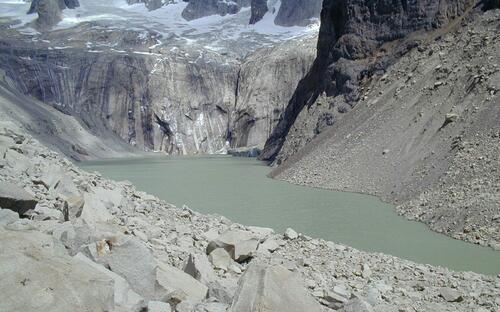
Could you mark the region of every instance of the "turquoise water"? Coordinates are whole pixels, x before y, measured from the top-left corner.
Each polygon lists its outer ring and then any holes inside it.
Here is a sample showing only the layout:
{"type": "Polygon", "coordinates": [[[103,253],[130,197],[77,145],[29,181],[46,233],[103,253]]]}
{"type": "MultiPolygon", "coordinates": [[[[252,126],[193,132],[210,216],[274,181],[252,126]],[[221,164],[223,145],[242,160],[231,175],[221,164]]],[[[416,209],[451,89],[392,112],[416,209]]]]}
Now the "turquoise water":
{"type": "Polygon", "coordinates": [[[153,156],[145,158],[108,160],[82,163],[81,167],[88,171],[99,171],[103,176],[116,180],[129,180],[139,189],[155,195],[180,207],[185,204],[194,210],[204,213],[220,214],[238,223],[268,227],[281,231],[289,227],[308,235],[345,244],[364,251],[381,252],[422,263],[443,266],[460,271],[471,271],[488,274],[500,274],[500,252],[449,238],[431,231],[423,224],[406,220],[395,213],[392,206],[382,202],[375,197],[359,194],[331,191],[292,185],[288,183],[267,178],[270,168],[253,159],[220,156],[182,157],[153,156]]]}

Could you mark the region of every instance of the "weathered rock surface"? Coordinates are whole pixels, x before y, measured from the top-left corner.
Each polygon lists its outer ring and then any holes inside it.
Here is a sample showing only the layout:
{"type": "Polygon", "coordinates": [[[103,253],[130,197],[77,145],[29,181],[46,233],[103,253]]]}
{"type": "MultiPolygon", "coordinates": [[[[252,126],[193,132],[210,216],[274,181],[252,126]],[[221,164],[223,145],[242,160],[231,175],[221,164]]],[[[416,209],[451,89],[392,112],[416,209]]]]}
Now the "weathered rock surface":
{"type": "Polygon", "coordinates": [[[236,292],[234,300],[231,306],[231,311],[238,312],[250,312],[254,311],[263,312],[293,312],[312,311],[310,312],[322,311],[321,306],[306,292],[305,288],[296,276],[285,268],[280,266],[276,266],[250,265],[245,273],[239,282],[238,290],[236,292]]]}
{"type": "Polygon", "coordinates": [[[37,204],[37,200],[33,196],[17,185],[12,183],[2,182],[0,180],[0,207],[7,209],[13,210],[19,214],[19,216],[23,216],[27,211],[35,209],[37,204]]]}
{"type": "MultiPolygon", "coordinates": [[[[499,241],[499,225],[494,216],[499,214],[500,204],[498,170],[500,166],[498,157],[500,145],[498,138],[499,126],[496,121],[500,116],[498,94],[500,78],[498,74],[500,60],[496,51],[500,48],[495,33],[500,21],[498,12],[475,13],[468,22],[461,20],[466,26],[426,33],[424,37],[414,37],[416,44],[398,61],[385,71],[366,80],[355,108],[346,113],[283,166],[273,174],[291,182],[333,189],[371,193],[398,204],[397,211],[411,219],[425,222],[434,230],[457,238],[484,245],[497,246],[499,241]],[[466,64],[461,63],[464,58],[472,60],[466,64]]],[[[338,97],[332,99],[322,95],[316,104],[299,114],[297,122],[307,124],[312,130],[316,123],[310,117],[330,106],[336,107],[338,97]]],[[[288,155],[306,142],[297,125],[286,139],[289,147],[282,151],[282,155],[288,155]]]]}
{"type": "Polygon", "coordinates": [[[254,24],[260,21],[268,11],[267,0],[251,0],[251,17],[249,22],[250,24],[254,24]]]}
{"type": "Polygon", "coordinates": [[[187,20],[192,20],[207,16],[213,15],[217,14],[218,15],[224,16],[228,14],[235,14],[239,12],[242,7],[248,7],[250,4],[250,0],[238,0],[232,1],[222,0],[189,0],[188,6],[184,10],[181,16],[187,20]]]}
{"type": "Polygon", "coordinates": [[[28,14],[38,13],[38,18],[35,22],[36,27],[41,30],[45,30],[49,29],[54,26],[61,21],[62,17],[61,16],[62,10],[67,9],[65,8],[73,9],[79,6],[79,0],[32,0],[30,10],[29,8],[28,14]]]}
{"type": "MultiPolygon", "coordinates": [[[[311,66],[315,53],[315,38],[310,38],[291,41],[257,51],[243,60],[210,51],[204,51],[201,46],[168,44],[152,49],[145,48],[156,45],[160,35],[151,32],[146,35],[133,31],[105,32],[85,24],[72,29],[41,34],[36,49],[32,49],[32,41],[10,29],[0,48],[0,68],[5,71],[5,82],[11,86],[5,97],[16,105],[14,109],[22,108],[19,113],[32,115],[41,114],[46,117],[35,120],[36,132],[44,142],[61,138],[62,151],[78,159],[92,158],[95,153],[104,154],[102,149],[122,148],[117,137],[142,150],[162,151],[171,154],[221,153],[228,147],[262,146],[279,118],[283,105],[293,93],[295,87],[311,66]],[[30,95],[66,114],[60,114],[34,104],[16,99],[18,93],[30,95]],[[58,128],[69,120],[62,120],[56,124],[51,122],[52,115],[73,121],[68,134],[58,128]],[[87,132],[89,138],[82,139],[77,131],[87,132]],[[87,48],[87,42],[93,42],[97,47],[87,48]],[[75,32],[86,34],[82,37],[75,36],[75,32]],[[54,132],[53,136],[41,132],[54,132]],[[66,46],[69,39],[72,46],[66,46]]],[[[11,112],[13,118],[24,120],[17,113],[11,112]]]]}
{"type": "Polygon", "coordinates": [[[303,26],[311,23],[313,18],[319,18],[322,6],[322,0],[282,0],[280,8],[277,15],[275,19],[275,24],[283,26],[303,26]]]}
{"type": "Polygon", "coordinates": [[[86,311],[108,311],[113,309],[114,287],[112,279],[107,276],[103,276],[99,271],[77,259],[73,259],[66,254],[60,243],[54,242],[50,236],[37,232],[12,231],[0,229],[0,263],[1,293],[0,310],[5,311],[86,311]]]}

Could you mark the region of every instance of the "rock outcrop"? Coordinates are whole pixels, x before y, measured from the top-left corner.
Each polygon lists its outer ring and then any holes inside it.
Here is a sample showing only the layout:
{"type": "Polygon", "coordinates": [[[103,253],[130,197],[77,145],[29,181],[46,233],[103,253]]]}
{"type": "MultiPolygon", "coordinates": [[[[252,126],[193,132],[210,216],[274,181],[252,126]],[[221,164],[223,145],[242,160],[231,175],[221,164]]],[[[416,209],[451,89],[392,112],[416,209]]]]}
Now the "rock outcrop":
{"type": "Polygon", "coordinates": [[[294,136],[301,136],[302,140],[289,147],[291,154],[307,143],[316,135],[309,124],[317,125],[325,118],[323,114],[313,116],[304,121],[295,122],[305,107],[328,105],[330,116],[336,110],[344,111],[349,109],[346,105],[352,107],[359,98],[359,85],[364,78],[385,69],[415,44],[410,42],[381,50],[375,55],[376,51],[382,44],[404,38],[409,34],[418,30],[428,30],[446,25],[461,16],[474,7],[475,0],[454,0],[443,3],[433,0],[428,1],[422,9],[418,3],[409,3],[402,1],[395,3],[382,0],[370,4],[355,0],[339,1],[328,0],[323,3],[320,32],[318,42],[318,53],[314,65],[306,77],[301,81],[289,103],[284,114],[268,140],[261,159],[273,161],[281,150],[289,132],[294,126],[294,136]],[[319,96],[324,93],[330,98],[329,103],[317,102],[319,96]]]}
{"type": "Polygon", "coordinates": [[[251,0],[251,17],[249,23],[250,24],[254,24],[260,21],[268,11],[267,0],[251,0]]]}
{"type": "Polygon", "coordinates": [[[49,29],[54,26],[61,21],[61,14],[62,10],[67,9],[73,9],[79,6],[79,0],[33,0],[29,9],[28,14],[32,14],[37,13],[39,18],[35,21],[35,27],[40,30],[45,30],[49,29]]]}
{"type": "MultiPolygon", "coordinates": [[[[274,173],[277,177],[293,182],[313,186],[375,194],[398,205],[397,210],[408,218],[425,222],[435,231],[471,242],[498,248],[500,239],[498,235],[499,225],[496,217],[499,213],[498,151],[500,147],[498,136],[500,129],[497,121],[500,115],[498,94],[500,79],[498,65],[500,61],[497,51],[500,47],[495,33],[500,21],[498,11],[482,12],[478,10],[443,29],[427,32],[383,47],[387,51],[399,47],[407,50],[400,59],[391,61],[392,65],[363,79],[361,85],[335,97],[328,97],[328,92],[320,96],[316,102],[300,112],[288,135],[279,159],[290,159],[274,173]],[[315,118],[329,112],[333,117],[333,125],[327,127],[309,144],[302,148],[312,137],[318,123],[315,118]],[[348,94],[358,98],[353,109],[343,110],[348,94]],[[469,60],[465,65],[463,59],[469,60]]],[[[350,61],[340,59],[330,67],[346,66],[350,61]]],[[[333,81],[330,89],[333,95],[340,81],[333,81]]],[[[273,144],[269,142],[266,153],[273,144]]],[[[341,53],[335,48],[332,53],[341,53]]]]}
{"type": "MultiPolygon", "coordinates": [[[[243,61],[213,52],[201,50],[195,45],[183,48],[166,46],[144,51],[144,46],[153,46],[158,38],[156,33],[150,33],[140,40],[141,34],[133,31],[105,32],[83,25],[75,29],[56,31],[42,35],[47,41],[61,42],[62,48],[53,43],[38,43],[35,50],[31,42],[15,37],[15,31],[11,31],[0,48],[0,68],[4,69],[6,81],[14,92],[29,95],[82,122],[82,126],[98,136],[112,141],[112,133],[141,150],[164,151],[170,154],[222,153],[228,147],[262,146],[278,119],[283,107],[283,102],[290,97],[298,82],[310,68],[315,54],[314,38],[305,38],[280,44],[257,51],[243,61]],[[99,43],[100,49],[86,47],[88,41],[99,43]],[[76,31],[85,33],[84,38],[74,37],[76,31]],[[63,47],[70,37],[72,46],[63,47]]],[[[91,150],[79,143],[69,149],[69,153],[83,159],[102,148],[91,150]]],[[[31,106],[23,105],[29,111],[31,106]]]]}
{"type": "Polygon", "coordinates": [[[281,5],[274,21],[276,25],[284,26],[288,27],[293,26],[304,26],[310,24],[314,18],[319,18],[322,6],[322,0],[282,0],[281,5]]]}
{"type": "Polygon", "coordinates": [[[182,13],[182,17],[188,21],[212,15],[217,15],[224,16],[230,14],[235,14],[239,12],[242,7],[246,7],[250,6],[250,0],[238,0],[234,1],[224,0],[189,0],[188,4],[182,13]]]}

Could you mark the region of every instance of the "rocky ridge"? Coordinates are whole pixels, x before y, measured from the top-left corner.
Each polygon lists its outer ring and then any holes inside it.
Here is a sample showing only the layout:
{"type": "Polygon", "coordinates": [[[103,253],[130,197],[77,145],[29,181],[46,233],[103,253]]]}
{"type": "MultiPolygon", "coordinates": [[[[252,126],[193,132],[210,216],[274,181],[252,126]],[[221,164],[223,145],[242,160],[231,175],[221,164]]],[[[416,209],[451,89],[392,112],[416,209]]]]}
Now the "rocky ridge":
{"type": "MultiPolygon", "coordinates": [[[[499,38],[497,32],[500,19],[498,9],[484,13],[476,11],[466,19],[459,20],[445,29],[425,33],[423,37],[416,34],[410,41],[417,40],[399,60],[385,70],[365,80],[359,90],[360,99],[352,110],[345,110],[341,119],[333,115],[331,125],[324,128],[315,140],[303,136],[304,130],[313,132],[320,123],[310,116],[325,116],[334,109],[340,111],[344,109],[325,95],[320,95],[316,104],[300,113],[285,142],[286,148],[280,152],[290,160],[274,172],[275,176],[296,183],[333,189],[372,193],[399,206],[398,211],[411,219],[425,222],[432,229],[450,236],[497,249],[499,240],[499,204],[498,155],[499,81],[499,38]],[[301,149],[308,142],[312,143],[301,149]]],[[[407,47],[404,40],[396,45],[407,47]]],[[[381,48],[388,51],[394,44],[381,48]]]]}
{"type": "Polygon", "coordinates": [[[0,206],[7,209],[0,209],[0,246],[2,250],[0,275],[2,279],[0,309],[4,311],[31,311],[43,309],[53,311],[81,310],[106,311],[253,311],[258,307],[259,311],[397,311],[406,310],[429,311],[495,311],[500,307],[500,277],[485,276],[468,272],[451,272],[446,269],[417,264],[386,255],[364,253],[345,246],[305,236],[288,228],[284,234],[277,234],[271,229],[240,225],[219,216],[202,215],[187,208],[176,208],[148,194],[138,191],[128,182],[116,182],[105,179],[97,173],[86,173],[58,154],[50,151],[9,121],[1,120],[0,145],[3,151],[0,168],[0,206]],[[10,300],[21,295],[24,300],[10,300]]]}

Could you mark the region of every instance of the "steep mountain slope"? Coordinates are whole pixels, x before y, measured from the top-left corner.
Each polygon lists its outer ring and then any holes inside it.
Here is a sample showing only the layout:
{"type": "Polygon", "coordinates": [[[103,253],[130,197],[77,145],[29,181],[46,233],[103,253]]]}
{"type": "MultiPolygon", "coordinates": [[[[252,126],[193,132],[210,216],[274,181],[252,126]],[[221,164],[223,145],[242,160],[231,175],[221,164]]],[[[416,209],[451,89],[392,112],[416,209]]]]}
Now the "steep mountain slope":
{"type": "Polygon", "coordinates": [[[244,59],[210,50],[195,42],[180,43],[175,41],[157,44],[163,37],[154,31],[120,30],[98,27],[91,23],[84,23],[75,27],[28,35],[7,26],[0,31],[5,35],[0,40],[0,66],[19,92],[32,96],[82,121],[96,132],[111,130],[127,142],[143,150],[162,151],[172,154],[216,153],[230,147],[262,146],[276,123],[286,101],[292,94],[298,82],[308,71],[314,59],[316,40],[314,36],[303,37],[258,50],[244,59]]]}
{"type": "MultiPolygon", "coordinates": [[[[498,94],[500,87],[500,42],[498,32],[500,25],[500,11],[470,13],[469,21],[463,19],[433,32],[413,34],[410,39],[414,42],[407,53],[384,71],[358,81],[360,87],[356,88],[360,99],[352,110],[346,113],[304,148],[303,125],[316,124],[314,117],[337,104],[325,95],[307,109],[300,112],[292,129],[286,138],[285,146],[279,157],[285,158],[296,150],[300,150],[274,172],[275,176],[295,183],[328,188],[371,193],[396,203],[404,203],[397,209],[408,217],[426,222],[433,229],[461,239],[498,248],[500,240],[499,234],[500,195],[499,160],[500,104],[498,94]]],[[[382,46],[380,51],[390,51],[396,46],[406,46],[407,39],[382,46]]]]}
{"type": "Polygon", "coordinates": [[[81,160],[99,158],[107,158],[128,156],[132,156],[140,152],[124,142],[116,134],[106,130],[94,131],[83,125],[74,117],[64,114],[53,108],[28,96],[24,96],[11,87],[11,81],[5,77],[3,72],[0,69],[0,113],[2,122],[11,124],[18,128],[22,129],[25,133],[29,133],[52,150],[63,153],[74,160],[81,160]]]}

